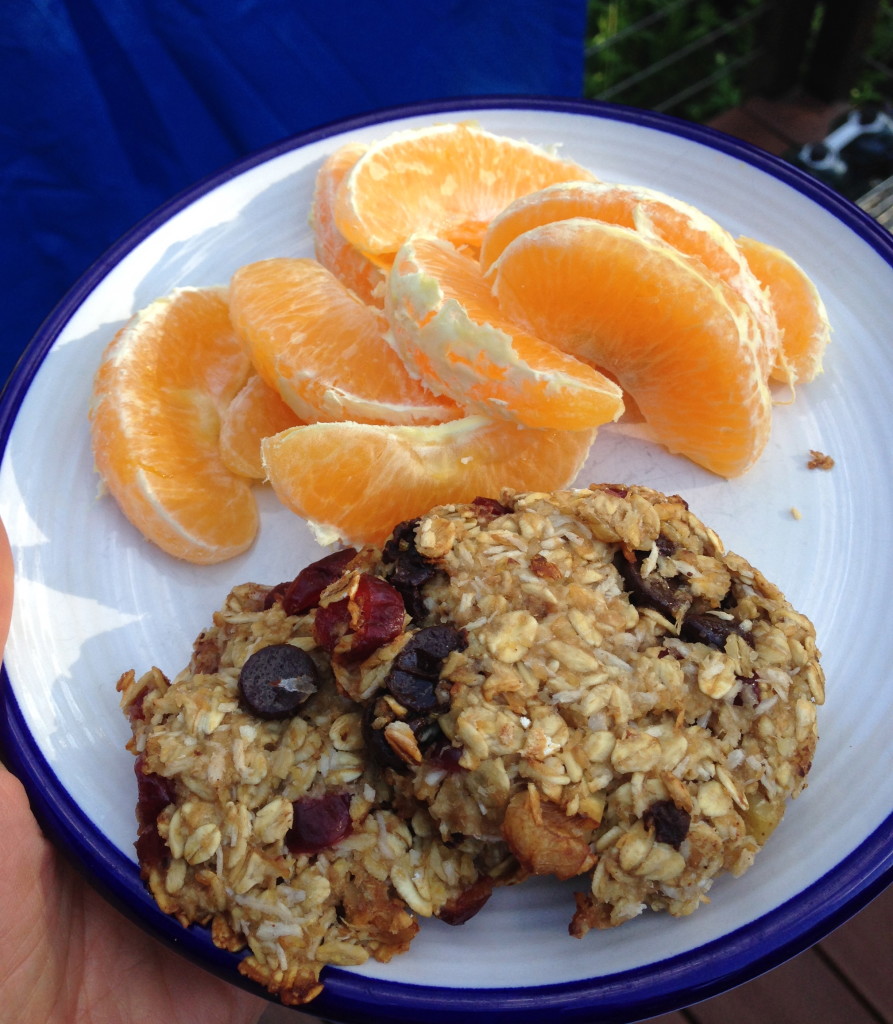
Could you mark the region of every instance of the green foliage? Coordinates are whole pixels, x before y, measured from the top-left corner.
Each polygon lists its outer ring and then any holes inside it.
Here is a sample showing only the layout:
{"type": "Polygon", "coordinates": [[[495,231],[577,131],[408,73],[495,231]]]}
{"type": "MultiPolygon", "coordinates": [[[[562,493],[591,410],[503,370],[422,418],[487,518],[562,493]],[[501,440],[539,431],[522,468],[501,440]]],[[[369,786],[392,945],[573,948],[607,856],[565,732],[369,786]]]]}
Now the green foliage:
{"type": "Polygon", "coordinates": [[[882,0],[878,10],[869,46],[866,52],[861,73],[850,92],[849,99],[853,106],[860,106],[869,103],[890,103],[893,99],[893,0],[882,0]]]}
{"type": "Polygon", "coordinates": [[[584,92],[588,96],[672,113],[694,120],[703,120],[740,102],[743,77],[751,60],[758,51],[758,21],[766,0],[618,0],[590,0],[584,92]]]}
{"type": "MultiPolygon", "coordinates": [[[[743,102],[761,56],[761,39],[765,39],[772,0],[589,0],[584,91],[585,96],[671,113],[693,121],[703,121],[743,102]]],[[[854,104],[892,99],[893,77],[889,62],[893,49],[893,0],[881,0],[874,32],[850,98],[854,104]]]]}

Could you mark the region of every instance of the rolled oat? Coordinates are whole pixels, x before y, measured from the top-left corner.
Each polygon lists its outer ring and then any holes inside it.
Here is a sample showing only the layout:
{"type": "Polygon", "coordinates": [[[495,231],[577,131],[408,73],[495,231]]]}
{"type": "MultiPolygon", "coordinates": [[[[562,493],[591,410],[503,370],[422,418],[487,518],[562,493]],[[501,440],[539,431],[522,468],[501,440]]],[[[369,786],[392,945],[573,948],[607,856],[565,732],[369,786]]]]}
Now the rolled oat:
{"type": "Polygon", "coordinates": [[[440,914],[449,921],[471,895],[479,906],[504,868],[505,848],[472,840],[444,843],[424,808],[405,801],[397,811],[391,790],[367,760],[359,707],[336,690],[328,662],[312,639],[313,613],[289,617],[278,603],[264,609],[267,588],[244,584],[233,591],[209,628],[197,639],[191,664],[170,682],[156,667],[138,678],[133,671],[123,674],[117,686],[134,734],[130,743],[140,784],[138,851],[142,876],[162,910],[186,924],[207,925],[216,944],[235,953],[247,949],[238,969],[289,1004],[305,1003],[321,991],[320,973],[326,964],[359,965],[371,956],[383,962],[406,949],[418,929],[417,917],[440,914]],[[309,653],[318,667],[319,689],[291,718],[264,720],[246,710],[239,694],[239,672],[253,652],[274,644],[290,644],[309,653]],[[303,832],[297,827],[300,815],[309,822],[303,832]]]}
{"type": "Polygon", "coordinates": [[[118,685],[130,724],[139,785],[137,850],[143,877],[161,908],[186,924],[207,924],[217,945],[244,954],[239,969],[288,1003],[303,1003],[318,994],[325,965],[355,965],[404,952],[425,915],[459,924],[482,907],[492,889],[532,874],[581,879],[570,934],[617,925],[651,909],[686,916],[704,902],[717,875],[744,873],[805,784],[817,741],[816,707],[825,697],[814,628],[759,571],[730,551],[681,499],[640,487],[601,485],[584,490],[515,494],[441,507],[396,528],[386,547],[328,556],[290,584],[237,586],[195,645],[189,665],[170,682],[159,669],[123,675],[118,685]],[[258,650],[291,644],[259,662],[289,665],[300,701],[240,691],[240,670],[258,650]]]}
{"type": "MultiPolygon", "coordinates": [[[[386,553],[380,572],[396,580],[412,546],[429,568],[413,599],[423,612],[408,624],[408,632],[435,624],[461,629],[467,643],[443,664],[436,738],[430,748],[395,746],[404,763],[388,768],[391,784],[427,805],[442,834],[505,841],[526,871],[567,877],[590,871],[589,886],[579,895],[571,929],[575,935],[628,920],[647,908],[688,915],[703,901],[720,872],[743,873],[781,818],[787,800],[803,789],[817,740],[815,704],[823,702],[824,684],[813,627],[761,573],[724,546],[681,500],[640,487],[603,486],[551,494],[503,494],[499,501],[443,507],[396,531],[401,543],[386,553]],[[444,744],[454,753],[455,770],[442,769],[444,744]]],[[[375,727],[412,736],[413,713],[394,709],[385,688],[370,686],[362,670],[340,671],[334,668],[345,690],[374,707],[375,727]]]]}

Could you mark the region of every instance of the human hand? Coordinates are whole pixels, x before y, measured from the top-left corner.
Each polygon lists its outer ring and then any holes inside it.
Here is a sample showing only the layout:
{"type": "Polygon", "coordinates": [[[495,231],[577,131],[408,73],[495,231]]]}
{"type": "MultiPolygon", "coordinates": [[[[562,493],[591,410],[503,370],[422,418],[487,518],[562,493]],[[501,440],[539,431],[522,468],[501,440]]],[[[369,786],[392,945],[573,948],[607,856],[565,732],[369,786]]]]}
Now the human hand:
{"type": "MultiPolygon", "coordinates": [[[[264,1009],[265,1002],[218,979],[182,959],[133,925],[102,899],[47,841],[33,816],[23,786],[0,763],[0,1024],[256,1024],[264,1009]]],[[[5,642],[12,599],[12,564],[5,532],[0,522],[0,653],[5,642]]]]}
{"type": "Polygon", "coordinates": [[[67,864],[41,833],[21,784],[0,764],[0,1024],[238,1024],[257,1024],[266,1003],[194,966],[148,936],[110,906],[67,864]]]}

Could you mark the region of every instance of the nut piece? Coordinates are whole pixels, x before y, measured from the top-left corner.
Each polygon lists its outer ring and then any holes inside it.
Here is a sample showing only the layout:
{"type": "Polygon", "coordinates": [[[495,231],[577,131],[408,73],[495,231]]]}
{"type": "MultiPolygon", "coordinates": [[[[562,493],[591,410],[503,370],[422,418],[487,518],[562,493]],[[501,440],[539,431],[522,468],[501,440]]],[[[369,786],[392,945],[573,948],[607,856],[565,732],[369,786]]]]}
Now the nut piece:
{"type": "Polygon", "coordinates": [[[420,764],[422,760],[422,755],[415,736],[409,725],[402,721],[395,721],[387,725],[384,730],[384,736],[391,749],[404,761],[411,764],[420,764]]]}
{"type": "Polygon", "coordinates": [[[595,863],[596,858],[589,844],[596,822],[581,816],[568,816],[560,807],[548,802],[541,802],[536,790],[531,787],[513,796],[506,809],[502,835],[526,872],[539,875],[554,875],[560,879],[567,879],[590,870],[595,863]]]}

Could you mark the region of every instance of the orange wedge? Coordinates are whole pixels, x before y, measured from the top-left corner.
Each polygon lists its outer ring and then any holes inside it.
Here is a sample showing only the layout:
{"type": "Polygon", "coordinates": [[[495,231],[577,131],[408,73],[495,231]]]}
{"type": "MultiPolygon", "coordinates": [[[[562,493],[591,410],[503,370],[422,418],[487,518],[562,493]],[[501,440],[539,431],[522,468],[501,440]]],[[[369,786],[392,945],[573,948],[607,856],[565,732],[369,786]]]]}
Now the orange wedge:
{"type": "Polygon", "coordinates": [[[574,217],[587,217],[636,230],[644,236],[666,242],[708,274],[714,274],[732,288],[752,309],[761,329],[761,363],[767,375],[775,363],[780,343],[780,333],[773,309],[759,279],[752,270],[733,236],[717,222],[697,208],[674,197],[646,187],[604,182],[563,182],[518,198],[491,222],[482,242],[480,254],[481,266],[486,273],[508,244],[525,231],[543,224],[574,217]]]}
{"type": "Polygon", "coordinates": [[[247,379],[251,365],[230,325],[225,288],[183,288],[157,300],[135,315],[115,336],[106,349],[95,377],[90,414],[92,448],[97,471],[127,518],[142,534],[168,553],[191,562],[207,564],[221,561],[247,550],[255,536],[259,519],[250,483],[225,467],[219,452],[219,425],[228,405],[247,379]]]}
{"type": "Polygon", "coordinates": [[[263,458],[268,477],[276,495],[290,509],[310,522],[323,544],[342,539],[354,543],[382,544],[397,523],[421,514],[438,504],[469,501],[477,497],[498,497],[501,488],[552,490],[569,484],[579,472],[594,438],[594,431],[538,431],[472,416],[435,426],[409,427],[340,423],[299,426],[262,441],[263,458]]]}
{"type": "Polygon", "coordinates": [[[367,305],[318,262],[311,259],[277,258],[245,265],[237,270],[230,283],[230,312],[235,329],[244,342],[254,367],[267,384],[276,391],[299,418],[305,421],[352,421],[381,423],[435,423],[459,416],[459,411],[451,401],[433,395],[413,379],[387,340],[388,325],[380,311],[367,305]]]}
{"type": "Polygon", "coordinates": [[[261,441],[265,438],[301,423],[297,416],[282,400],[277,392],[271,389],[257,374],[253,374],[228,406],[222,417],[219,441],[221,458],[226,466],[234,473],[254,479],[265,479],[265,474],[261,459],[261,441]]]}
{"type": "Polygon", "coordinates": [[[475,260],[458,251],[450,242],[416,235],[400,249],[389,275],[386,308],[396,347],[411,371],[433,392],[449,396],[468,410],[492,417],[503,417],[535,428],[583,430],[617,419],[623,411],[622,390],[598,371],[512,324],[501,312],[475,260]]]}
{"type": "Polygon", "coordinates": [[[316,175],[310,220],[314,236],[314,251],[317,260],[367,303],[381,306],[383,301],[381,296],[385,275],[384,271],[344,238],[334,220],[335,197],[343,179],[367,148],[363,143],[347,143],[330,155],[323,163],[316,175]]]}
{"type": "Polygon", "coordinates": [[[786,253],[771,245],[746,237],[739,237],[738,243],[747,262],[753,272],[766,288],[781,331],[781,347],[771,374],[774,379],[790,384],[809,382],[822,372],[824,352],[830,341],[831,329],[824,303],[814,284],[800,265],[786,253]]]}
{"type": "Polygon", "coordinates": [[[493,268],[493,290],[506,314],[545,340],[608,371],[633,398],[657,441],[721,476],[736,477],[752,466],[765,447],[770,432],[771,402],[761,365],[759,328],[749,307],[723,282],[698,270],[693,263],[669,246],[630,229],[587,218],[574,218],[538,226],[517,237],[502,253],[493,268]]]}
{"type": "Polygon", "coordinates": [[[392,256],[413,233],[435,234],[459,245],[479,246],[488,223],[513,199],[557,181],[595,178],[587,169],[530,143],[498,135],[468,123],[449,123],[396,132],[369,147],[346,176],[336,196],[335,219],[342,236],[377,262],[388,265],[392,256]]]}

